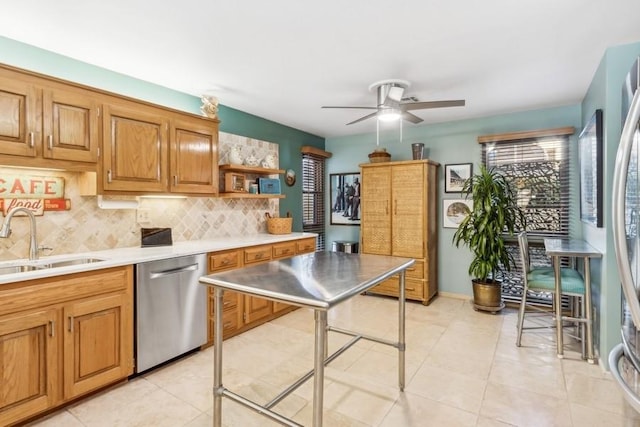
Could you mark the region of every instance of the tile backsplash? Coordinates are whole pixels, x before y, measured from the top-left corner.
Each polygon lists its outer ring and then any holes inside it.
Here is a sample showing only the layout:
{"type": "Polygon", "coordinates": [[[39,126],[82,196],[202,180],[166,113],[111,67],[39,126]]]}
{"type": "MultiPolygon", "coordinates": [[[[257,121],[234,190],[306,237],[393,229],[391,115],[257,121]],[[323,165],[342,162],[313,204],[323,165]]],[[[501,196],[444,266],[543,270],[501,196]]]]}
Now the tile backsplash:
{"type": "MultiPolygon", "coordinates": [[[[172,227],[173,242],[198,240],[266,232],[265,212],[278,213],[279,199],[232,199],[197,197],[181,198],[139,198],[139,209],[144,210],[149,220],[144,223],[138,223],[137,209],[102,209],[98,207],[97,196],[79,196],[78,173],[61,171],[49,171],[0,167],[0,173],[41,176],[59,176],[65,179],[65,198],[70,200],[71,208],[67,211],[45,211],[43,216],[36,216],[38,244],[50,248],[41,252],[41,256],[84,252],[140,245],[140,227],[172,227]]],[[[268,153],[278,157],[278,144],[247,138],[220,132],[218,148],[220,163],[226,163],[227,154],[232,146],[239,145],[244,156],[252,155],[261,161],[268,153]]],[[[14,217],[11,224],[12,233],[9,238],[0,238],[0,261],[27,257],[29,250],[29,221],[27,217],[14,217]]]]}

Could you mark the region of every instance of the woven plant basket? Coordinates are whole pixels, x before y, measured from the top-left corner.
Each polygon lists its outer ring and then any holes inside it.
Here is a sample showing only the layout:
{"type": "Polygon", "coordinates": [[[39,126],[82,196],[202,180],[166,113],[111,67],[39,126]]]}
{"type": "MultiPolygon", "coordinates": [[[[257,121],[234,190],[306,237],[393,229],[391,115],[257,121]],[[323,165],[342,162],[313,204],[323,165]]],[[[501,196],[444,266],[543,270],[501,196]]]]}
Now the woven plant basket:
{"type": "Polygon", "coordinates": [[[269,234],[290,234],[292,231],[292,223],[293,219],[290,212],[287,212],[287,218],[274,218],[267,212],[265,215],[267,223],[267,230],[269,234]]]}

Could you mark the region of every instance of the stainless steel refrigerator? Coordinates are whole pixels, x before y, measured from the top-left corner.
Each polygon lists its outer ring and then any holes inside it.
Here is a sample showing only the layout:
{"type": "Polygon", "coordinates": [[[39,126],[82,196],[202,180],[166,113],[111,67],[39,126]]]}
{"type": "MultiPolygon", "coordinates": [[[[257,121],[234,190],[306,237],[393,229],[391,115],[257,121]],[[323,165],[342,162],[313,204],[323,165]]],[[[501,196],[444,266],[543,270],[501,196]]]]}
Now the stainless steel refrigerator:
{"type": "Polygon", "coordinates": [[[639,147],[640,135],[640,94],[639,87],[640,57],[634,63],[623,84],[622,103],[622,116],[624,123],[617,154],[613,180],[612,210],[613,233],[616,258],[623,292],[621,326],[622,342],[612,350],[609,356],[609,365],[614,378],[620,386],[626,400],[640,413],[640,238],[638,231],[640,224],[640,178],[639,173],[640,151],[639,147]]]}

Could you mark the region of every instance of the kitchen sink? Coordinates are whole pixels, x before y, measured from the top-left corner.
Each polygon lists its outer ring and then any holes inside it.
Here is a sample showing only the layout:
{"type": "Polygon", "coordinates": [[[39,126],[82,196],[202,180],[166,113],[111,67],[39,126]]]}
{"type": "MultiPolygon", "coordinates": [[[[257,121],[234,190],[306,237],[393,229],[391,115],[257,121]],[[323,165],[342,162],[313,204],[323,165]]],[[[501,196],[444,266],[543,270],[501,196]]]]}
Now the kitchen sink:
{"type": "Polygon", "coordinates": [[[0,275],[14,274],[18,273],[55,268],[81,265],[105,261],[106,259],[91,257],[79,257],[75,258],[54,260],[21,261],[4,263],[0,263],[0,275]]]}
{"type": "Polygon", "coordinates": [[[79,258],[74,259],[54,261],[37,266],[40,268],[52,268],[70,266],[87,264],[92,263],[105,261],[105,259],[96,258],[89,257],[85,257],[79,258]]]}
{"type": "Polygon", "coordinates": [[[31,265],[24,265],[18,264],[20,265],[16,265],[0,267],[0,275],[20,273],[23,272],[33,271],[39,269],[39,266],[31,265]]]}

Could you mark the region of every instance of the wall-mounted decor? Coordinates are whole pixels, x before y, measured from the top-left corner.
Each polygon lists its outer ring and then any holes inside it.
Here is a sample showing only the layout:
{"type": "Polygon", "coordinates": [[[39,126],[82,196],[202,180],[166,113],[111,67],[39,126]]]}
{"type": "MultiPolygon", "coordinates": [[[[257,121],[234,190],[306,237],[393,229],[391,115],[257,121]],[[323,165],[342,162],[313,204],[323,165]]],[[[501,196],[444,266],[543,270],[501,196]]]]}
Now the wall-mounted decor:
{"type": "Polygon", "coordinates": [[[285,183],[289,186],[293,186],[295,183],[296,179],[296,175],[294,170],[292,169],[288,169],[285,174],[285,183]]]}
{"type": "Polygon", "coordinates": [[[602,109],[597,109],[579,136],[580,191],[580,216],[582,221],[589,223],[597,227],[603,227],[603,129],[602,127],[603,115],[602,109]]]}
{"type": "Polygon", "coordinates": [[[464,218],[470,214],[473,209],[473,201],[464,199],[443,199],[443,227],[448,228],[457,228],[464,218]]]}
{"type": "Polygon", "coordinates": [[[472,176],[472,163],[465,163],[463,164],[449,164],[445,165],[444,174],[445,172],[445,193],[458,193],[462,192],[463,186],[466,180],[472,176]]]}
{"type": "Polygon", "coordinates": [[[348,173],[330,174],[330,190],[331,216],[330,225],[360,225],[360,172],[348,173]]]}

